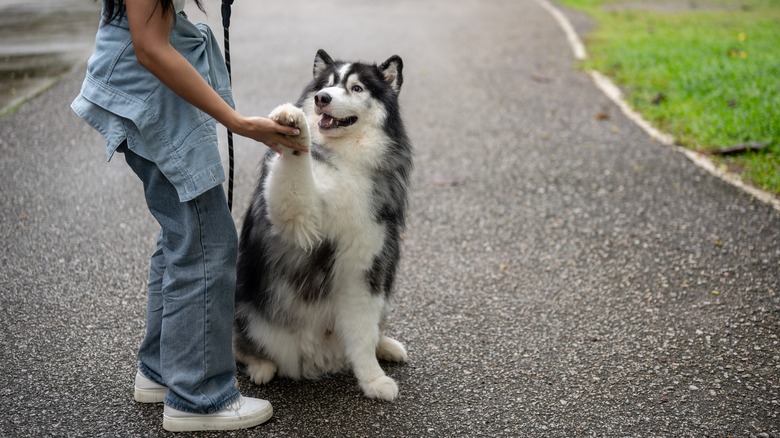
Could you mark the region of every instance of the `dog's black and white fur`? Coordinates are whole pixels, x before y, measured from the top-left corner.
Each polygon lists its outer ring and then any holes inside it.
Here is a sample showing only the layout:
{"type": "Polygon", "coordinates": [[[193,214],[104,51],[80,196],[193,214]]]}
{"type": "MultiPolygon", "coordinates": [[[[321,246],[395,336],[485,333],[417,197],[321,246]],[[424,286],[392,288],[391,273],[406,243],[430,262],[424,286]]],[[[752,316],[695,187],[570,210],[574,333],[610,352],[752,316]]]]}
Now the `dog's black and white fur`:
{"type": "Polygon", "coordinates": [[[300,129],[299,143],[309,146],[310,154],[286,150],[281,156],[270,151],[262,162],[259,183],[245,217],[241,234],[237,284],[234,353],[255,384],[265,384],[276,374],[293,378],[313,378],[351,368],[366,396],[391,401],[399,394],[396,382],[384,373],[377,359],[405,363],[408,354],[401,343],[382,334],[382,324],[386,316],[400,255],[401,234],[404,229],[408,189],[412,164],[412,149],[400,116],[398,96],[403,79],[401,58],[395,55],[380,65],[335,61],[321,49],[314,58],[313,81],[307,86],[296,105],[287,104],[277,107],[269,118],[300,129]]]}

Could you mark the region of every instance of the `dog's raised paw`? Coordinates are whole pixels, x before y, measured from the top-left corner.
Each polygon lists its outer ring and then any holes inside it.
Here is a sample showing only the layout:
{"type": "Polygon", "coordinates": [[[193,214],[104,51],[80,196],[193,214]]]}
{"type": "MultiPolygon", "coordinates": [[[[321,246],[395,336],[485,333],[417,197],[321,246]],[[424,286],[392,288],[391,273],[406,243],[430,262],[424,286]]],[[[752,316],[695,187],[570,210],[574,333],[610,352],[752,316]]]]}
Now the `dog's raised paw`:
{"type": "Polygon", "coordinates": [[[298,144],[309,148],[309,133],[307,121],[304,113],[301,109],[290,103],[279,105],[274,109],[269,116],[270,119],[281,125],[298,128],[301,134],[295,137],[289,137],[296,140],[298,144]]]}
{"type": "Polygon", "coordinates": [[[294,127],[300,127],[305,120],[305,116],[302,110],[290,103],[286,103],[278,106],[273,110],[269,116],[269,118],[277,123],[287,126],[294,127]]]}
{"type": "Polygon", "coordinates": [[[396,382],[391,378],[387,376],[382,376],[370,382],[361,382],[360,385],[365,396],[369,398],[378,399],[388,401],[393,401],[397,396],[399,391],[396,382]]]}

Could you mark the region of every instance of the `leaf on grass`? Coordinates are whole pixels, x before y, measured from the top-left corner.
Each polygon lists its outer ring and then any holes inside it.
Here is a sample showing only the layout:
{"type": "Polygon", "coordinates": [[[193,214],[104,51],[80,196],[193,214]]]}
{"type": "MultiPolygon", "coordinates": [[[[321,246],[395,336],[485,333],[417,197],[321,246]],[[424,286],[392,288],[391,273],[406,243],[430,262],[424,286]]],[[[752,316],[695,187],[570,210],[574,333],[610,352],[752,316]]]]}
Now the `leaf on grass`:
{"type": "Polygon", "coordinates": [[[737,48],[733,48],[733,47],[728,49],[727,54],[729,57],[734,58],[747,59],[748,57],[748,53],[744,50],[737,48]]]}
{"type": "Polygon", "coordinates": [[[740,144],[729,147],[714,150],[710,151],[711,154],[716,155],[724,156],[725,155],[732,155],[749,152],[762,150],[768,146],[770,142],[750,142],[746,143],[740,144]]]}
{"type": "Polygon", "coordinates": [[[656,94],[651,101],[652,104],[654,105],[658,105],[664,101],[666,100],[666,96],[662,93],[660,92],[656,94]]]}

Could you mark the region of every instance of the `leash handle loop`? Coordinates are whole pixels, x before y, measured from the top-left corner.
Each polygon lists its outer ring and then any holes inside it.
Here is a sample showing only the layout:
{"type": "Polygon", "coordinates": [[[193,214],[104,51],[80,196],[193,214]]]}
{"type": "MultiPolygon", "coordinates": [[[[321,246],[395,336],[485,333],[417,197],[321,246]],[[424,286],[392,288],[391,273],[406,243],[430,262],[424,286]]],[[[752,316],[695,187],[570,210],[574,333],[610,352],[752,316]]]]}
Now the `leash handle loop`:
{"type": "Polygon", "coordinates": [[[230,25],[231,13],[231,7],[233,3],[233,0],[222,0],[222,8],[221,6],[223,24],[223,28],[227,29],[230,25]]]}

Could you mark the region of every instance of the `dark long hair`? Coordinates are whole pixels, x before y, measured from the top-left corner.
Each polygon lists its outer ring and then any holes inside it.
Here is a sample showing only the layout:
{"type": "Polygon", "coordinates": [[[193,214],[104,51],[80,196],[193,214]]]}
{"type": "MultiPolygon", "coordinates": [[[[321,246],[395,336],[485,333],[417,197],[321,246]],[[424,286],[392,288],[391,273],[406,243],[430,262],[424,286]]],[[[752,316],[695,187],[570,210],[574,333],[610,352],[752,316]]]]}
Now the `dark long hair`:
{"type": "MultiPolygon", "coordinates": [[[[110,21],[117,17],[121,17],[125,12],[125,7],[124,0],[103,0],[105,8],[104,9],[104,18],[106,21],[110,21]]],[[[173,0],[158,0],[158,3],[164,12],[174,12],[174,7],[173,0]]],[[[205,10],[200,0],[194,0],[199,9],[205,13],[205,10]]]]}

